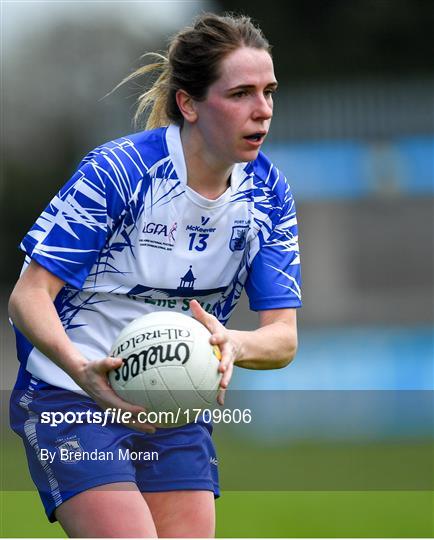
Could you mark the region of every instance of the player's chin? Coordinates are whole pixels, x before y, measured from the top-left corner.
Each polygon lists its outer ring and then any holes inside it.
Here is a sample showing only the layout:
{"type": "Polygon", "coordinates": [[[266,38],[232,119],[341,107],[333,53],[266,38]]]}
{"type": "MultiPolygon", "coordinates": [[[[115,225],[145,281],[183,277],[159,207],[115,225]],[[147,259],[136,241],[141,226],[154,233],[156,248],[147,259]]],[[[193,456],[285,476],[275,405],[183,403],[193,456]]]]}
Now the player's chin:
{"type": "Polygon", "coordinates": [[[258,156],[260,149],[259,145],[257,148],[253,149],[245,149],[239,152],[238,155],[238,162],[247,162],[254,161],[258,156]]]}

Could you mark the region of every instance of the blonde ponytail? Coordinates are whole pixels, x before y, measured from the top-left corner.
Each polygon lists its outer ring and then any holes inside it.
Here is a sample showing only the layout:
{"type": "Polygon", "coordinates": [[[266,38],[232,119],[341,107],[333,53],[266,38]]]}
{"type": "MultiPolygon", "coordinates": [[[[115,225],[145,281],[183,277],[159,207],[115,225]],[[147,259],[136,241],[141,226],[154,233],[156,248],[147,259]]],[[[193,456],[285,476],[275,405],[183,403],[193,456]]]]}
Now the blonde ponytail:
{"type": "Polygon", "coordinates": [[[115,87],[113,91],[128,82],[141,76],[161,72],[153,84],[144,92],[137,99],[138,106],[133,118],[134,126],[138,128],[145,113],[149,109],[149,113],[145,127],[147,129],[152,129],[167,125],[171,122],[166,114],[169,91],[169,80],[170,76],[168,59],[164,56],[158,53],[145,53],[142,57],[150,57],[157,58],[159,61],[141,67],[125,78],[115,87]]]}

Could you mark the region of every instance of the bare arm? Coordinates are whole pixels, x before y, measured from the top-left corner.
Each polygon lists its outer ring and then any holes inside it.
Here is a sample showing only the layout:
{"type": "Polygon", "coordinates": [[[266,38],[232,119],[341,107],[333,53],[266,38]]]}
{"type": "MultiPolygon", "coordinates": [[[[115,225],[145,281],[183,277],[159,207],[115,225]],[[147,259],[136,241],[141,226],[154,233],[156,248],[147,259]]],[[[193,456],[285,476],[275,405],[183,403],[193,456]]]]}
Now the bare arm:
{"type": "Polygon", "coordinates": [[[220,384],[221,390],[218,400],[221,405],[224,401],[224,391],[228,386],[233,370],[234,364],[240,367],[260,370],[281,368],[286,366],[294,358],[297,348],[296,309],[279,309],[260,312],[260,328],[253,331],[246,331],[228,330],[213,316],[204,311],[196,300],[191,300],[190,307],[194,317],[207,327],[211,334],[210,342],[220,347],[222,354],[222,361],[219,369],[223,375],[220,384]]]}
{"type": "MultiPolygon", "coordinates": [[[[33,260],[18,281],[11,295],[9,302],[9,314],[15,325],[29,340],[35,347],[62,369],[89,395],[103,408],[113,407],[131,412],[134,416],[144,408],[127,403],[116,395],[108,383],[107,373],[112,369],[119,367],[122,363],[121,358],[109,358],[97,359],[90,361],[81,354],[68,337],[59,318],[53,302],[65,283],[33,260]]],[[[147,423],[140,426],[146,431],[154,431],[147,423]]]]}
{"type": "Polygon", "coordinates": [[[297,334],[296,309],[277,309],[275,310],[264,311],[260,313],[260,328],[253,331],[243,331],[229,330],[234,342],[234,346],[238,351],[235,365],[245,368],[258,370],[282,368],[289,364],[294,358],[297,348],[297,334]]]}
{"type": "Polygon", "coordinates": [[[29,340],[33,345],[71,376],[77,383],[77,376],[88,362],[74,346],[66,334],[53,303],[57,295],[66,283],[48,271],[37,263],[32,261],[16,284],[9,300],[9,314],[15,325],[29,340]]]}

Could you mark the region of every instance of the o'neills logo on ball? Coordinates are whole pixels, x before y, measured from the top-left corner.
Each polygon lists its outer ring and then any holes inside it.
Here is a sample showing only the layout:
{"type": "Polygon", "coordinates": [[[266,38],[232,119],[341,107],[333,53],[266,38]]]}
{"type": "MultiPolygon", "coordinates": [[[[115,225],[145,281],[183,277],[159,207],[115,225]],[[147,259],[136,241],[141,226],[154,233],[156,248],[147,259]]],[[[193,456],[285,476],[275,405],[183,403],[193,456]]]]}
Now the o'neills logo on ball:
{"type": "Polygon", "coordinates": [[[191,352],[189,344],[181,341],[175,344],[173,343],[167,343],[159,345],[151,346],[137,353],[130,354],[128,357],[123,359],[123,365],[119,368],[115,370],[115,380],[118,381],[121,379],[125,382],[145,371],[151,366],[159,365],[163,365],[167,362],[175,362],[183,365],[189,360],[191,352]]]}
{"type": "Polygon", "coordinates": [[[142,332],[130,337],[118,345],[111,354],[113,357],[122,356],[122,353],[125,353],[132,349],[133,351],[139,345],[146,341],[158,341],[162,340],[173,341],[178,341],[182,339],[189,339],[191,336],[189,329],[177,328],[167,328],[163,329],[158,329],[146,332],[142,332]]]}

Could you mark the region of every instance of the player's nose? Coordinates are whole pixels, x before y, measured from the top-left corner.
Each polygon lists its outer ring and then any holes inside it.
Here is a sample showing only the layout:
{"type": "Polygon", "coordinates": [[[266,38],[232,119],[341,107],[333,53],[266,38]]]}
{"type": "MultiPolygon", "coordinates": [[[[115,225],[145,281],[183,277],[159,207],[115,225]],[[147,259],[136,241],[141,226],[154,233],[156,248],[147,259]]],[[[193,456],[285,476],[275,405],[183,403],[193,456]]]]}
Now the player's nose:
{"type": "Polygon", "coordinates": [[[273,106],[272,102],[266,96],[262,95],[258,95],[254,105],[253,112],[253,117],[256,119],[261,119],[268,120],[272,118],[273,110],[273,106]]]}

